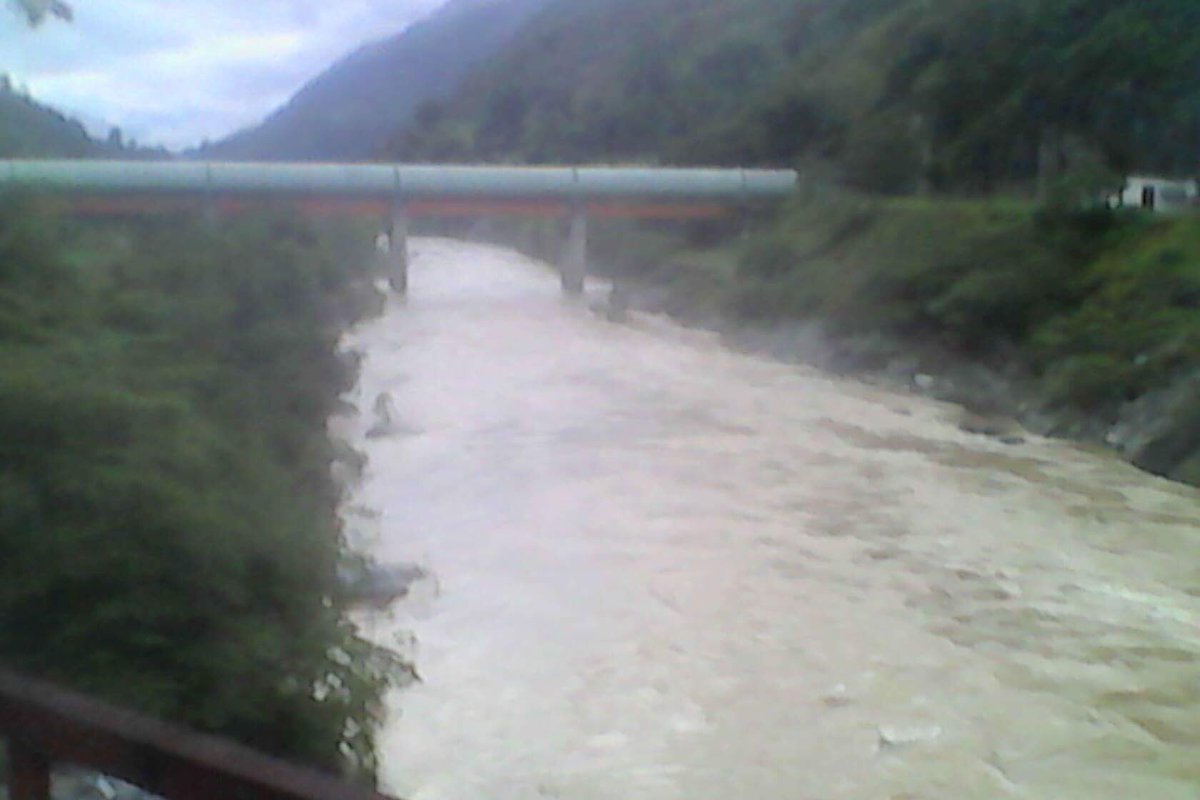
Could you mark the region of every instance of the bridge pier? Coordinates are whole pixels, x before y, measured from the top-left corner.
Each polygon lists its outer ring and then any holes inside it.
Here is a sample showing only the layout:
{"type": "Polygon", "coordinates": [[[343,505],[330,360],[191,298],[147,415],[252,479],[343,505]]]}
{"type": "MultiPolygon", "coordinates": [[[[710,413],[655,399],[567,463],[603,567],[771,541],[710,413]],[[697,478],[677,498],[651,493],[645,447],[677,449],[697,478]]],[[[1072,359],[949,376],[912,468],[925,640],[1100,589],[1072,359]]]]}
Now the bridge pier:
{"type": "Polygon", "coordinates": [[[583,207],[575,207],[572,212],[568,236],[560,267],[562,290],[568,296],[576,297],[582,295],[587,272],[587,214],[583,207]]]}
{"type": "Polygon", "coordinates": [[[398,294],[403,295],[407,293],[409,256],[408,249],[408,233],[409,225],[407,211],[402,204],[394,209],[390,223],[388,259],[388,279],[392,290],[398,294]]]}

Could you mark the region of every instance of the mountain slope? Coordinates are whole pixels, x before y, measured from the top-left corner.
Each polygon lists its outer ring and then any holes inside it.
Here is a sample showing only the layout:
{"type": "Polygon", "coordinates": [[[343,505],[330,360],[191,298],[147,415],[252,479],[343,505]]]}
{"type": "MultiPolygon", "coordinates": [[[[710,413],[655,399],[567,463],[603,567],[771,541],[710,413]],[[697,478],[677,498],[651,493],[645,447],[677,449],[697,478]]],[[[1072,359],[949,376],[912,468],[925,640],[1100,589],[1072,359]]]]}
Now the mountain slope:
{"type": "Polygon", "coordinates": [[[500,53],[472,75],[448,102],[424,109],[414,124],[393,138],[388,151],[399,159],[530,161],[627,160],[696,163],[787,164],[814,157],[834,163],[849,182],[862,188],[903,193],[922,185],[978,192],[1088,168],[1122,174],[1132,170],[1195,171],[1200,130],[1200,91],[1188,77],[1200,69],[1200,4],[1163,0],[555,0],[500,53]]]}
{"type": "Polygon", "coordinates": [[[100,155],[104,147],[90,139],[80,123],[36,102],[14,90],[6,78],[0,81],[0,157],[7,158],[36,157],[79,157],[100,155]]]}
{"type": "Polygon", "coordinates": [[[198,151],[202,157],[283,160],[352,160],[373,158],[391,133],[409,122],[420,103],[450,94],[470,69],[505,45],[523,24],[546,4],[546,0],[455,0],[427,19],[386,40],[365,46],[338,62],[307,84],[286,104],[258,126],[233,135],[198,151]]]}
{"type": "Polygon", "coordinates": [[[881,71],[875,63],[858,64],[844,55],[866,31],[917,0],[556,0],[504,50],[475,73],[442,109],[431,109],[392,142],[393,151],[405,158],[477,158],[538,161],[587,160],[746,161],[777,161],[795,154],[797,139],[819,139],[840,132],[846,105],[858,107],[881,71]],[[772,104],[776,87],[800,64],[813,65],[841,59],[847,68],[819,76],[828,79],[821,97],[775,105],[767,131],[729,130],[750,107],[772,104]],[[725,143],[711,146],[714,131],[725,143]]]}
{"type": "Polygon", "coordinates": [[[805,21],[801,11],[819,3],[770,0],[556,0],[501,52],[474,75],[445,107],[426,109],[410,134],[397,136],[392,149],[406,158],[477,158],[534,161],[569,161],[585,159],[662,159],[664,145],[735,111],[745,99],[776,78],[789,63],[792,29],[805,21]]]}

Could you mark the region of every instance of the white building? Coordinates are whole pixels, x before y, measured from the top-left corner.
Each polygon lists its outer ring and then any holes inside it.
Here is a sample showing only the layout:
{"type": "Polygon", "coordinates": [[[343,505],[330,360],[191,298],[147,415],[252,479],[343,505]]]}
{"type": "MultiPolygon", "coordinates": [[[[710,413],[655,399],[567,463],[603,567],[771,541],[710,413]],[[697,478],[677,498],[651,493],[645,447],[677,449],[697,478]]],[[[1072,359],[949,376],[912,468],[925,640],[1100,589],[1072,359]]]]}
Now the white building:
{"type": "Polygon", "coordinates": [[[1149,176],[1130,176],[1121,192],[1111,197],[1109,201],[1110,206],[1118,208],[1137,208],[1168,213],[1186,211],[1200,206],[1200,188],[1196,180],[1183,180],[1149,176]]]}

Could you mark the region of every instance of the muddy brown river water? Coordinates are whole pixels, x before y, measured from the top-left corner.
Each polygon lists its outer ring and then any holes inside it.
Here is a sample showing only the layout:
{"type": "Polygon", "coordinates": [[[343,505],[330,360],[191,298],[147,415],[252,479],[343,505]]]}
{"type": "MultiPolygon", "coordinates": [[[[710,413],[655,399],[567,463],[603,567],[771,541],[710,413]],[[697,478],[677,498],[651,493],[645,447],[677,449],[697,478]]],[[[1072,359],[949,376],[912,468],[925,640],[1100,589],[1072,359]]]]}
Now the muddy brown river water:
{"type": "Polygon", "coordinates": [[[1140,473],[1113,458],[1037,437],[1014,447],[957,430],[952,407],[728,350],[713,337],[644,315],[616,325],[563,298],[549,269],[508,251],[442,240],[417,240],[409,298],[347,336],[346,347],[364,355],[359,386],[350,398],[362,412],[342,425],[368,459],[364,478],[345,505],[350,535],[383,562],[420,562],[437,575],[404,603],[363,623],[372,635],[388,643],[411,631],[422,683],[396,693],[381,744],[385,786],[409,800],[779,800],[1033,798],[1056,800],[1200,798],[1200,493],[1140,473]],[[391,425],[381,427],[376,407],[387,393],[391,425]]]}

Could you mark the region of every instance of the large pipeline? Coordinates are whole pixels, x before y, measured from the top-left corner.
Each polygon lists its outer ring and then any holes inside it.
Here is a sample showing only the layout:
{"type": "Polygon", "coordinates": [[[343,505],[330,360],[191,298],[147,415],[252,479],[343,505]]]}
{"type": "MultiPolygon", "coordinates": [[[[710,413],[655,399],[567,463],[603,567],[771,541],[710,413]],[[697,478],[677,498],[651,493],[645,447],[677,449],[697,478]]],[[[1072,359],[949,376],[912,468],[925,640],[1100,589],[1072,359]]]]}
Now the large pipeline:
{"type": "Polygon", "coordinates": [[[168,193],[348,197],[410,201],[447,201],[469,199],[518,199],[581,202],[623,199],[665,203],[702,200],[733,204],[788,196],[796,185],[797,175],[793,170],[697,169],[637,167],[565,167],[459,166],[387,164],[321,164],[57,160],[0,160],[0,190],[18,188],[50,192],[94,195],[168,193]]]}

